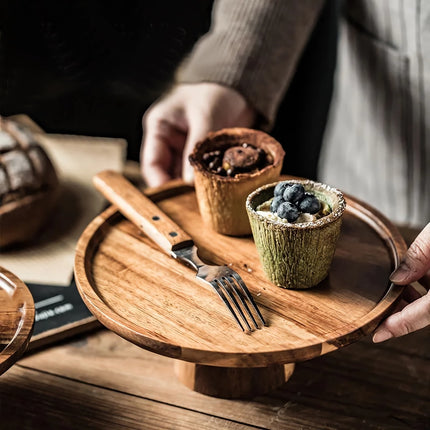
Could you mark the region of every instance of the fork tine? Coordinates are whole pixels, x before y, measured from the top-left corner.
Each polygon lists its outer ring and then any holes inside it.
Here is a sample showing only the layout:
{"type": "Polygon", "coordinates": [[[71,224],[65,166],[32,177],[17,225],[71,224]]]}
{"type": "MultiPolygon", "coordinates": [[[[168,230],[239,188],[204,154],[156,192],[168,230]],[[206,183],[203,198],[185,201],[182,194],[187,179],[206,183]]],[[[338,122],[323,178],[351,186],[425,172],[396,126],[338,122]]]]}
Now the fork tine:
{"type": "MultiPolygon", "coordinates": [[[[246,302],[243,298],[240,290],[236,287],[236,283],[234,282],[234,278],[227,276],[225,278],[228,283],[230,287],[236,294],[240,301],[240,302],[245,309],[248,315],[252,321],[256,329],[259,329],[258,325],[248,306],[246,302]]],[[[249,330],[252,330],[250,325],[246,319],[245,318],[242,311],[238,310],[249,328],[249,330]]],[[[236,303],[237,303],[234,297],[235,296],[232,296],[232,300],[236,303]]]]}
{"type": "MultiPolygon", "coordinates": [[[[228,277],[226,277],[222,278],[226,280],[228,285],[224,285],[226,284],[220,279],[216,279],[221,287],[228,296],[232,301],[237,311],[248,328],[249,332],[253,330],[251,326],[245,316],[236,299],[234,294],[229,290],[232,289],[236,292],[236,290],[234,286],[228,277]]],[[[246,308],[246,303],[244,303],[242,298],[236,293],[236,294],[240,299],[241,303],[245,305],[246,308]]],[[[250,313],[248,308],[247,310],[249,314],[250,313]]]]}
{"type": "Polygon", "coordinates": [[[249,300],[258,316],[264,326],[268,326],[267,325],[261,313],[248,289],[240,276],[236,273],[232,273],[231,275],[237,282],[246,296],[248,300],[249,300]]]}
{"type": "Polygon", "coordinates": [[[231,313],[237,323],[242,330],[243,331],[245,331],[240,321],[237,316],[226,297],[225,296],[223,291],[219,286],[216,281],[211,281],[210,283],[215,290],[216,292],[223,301],[231,313]]]}

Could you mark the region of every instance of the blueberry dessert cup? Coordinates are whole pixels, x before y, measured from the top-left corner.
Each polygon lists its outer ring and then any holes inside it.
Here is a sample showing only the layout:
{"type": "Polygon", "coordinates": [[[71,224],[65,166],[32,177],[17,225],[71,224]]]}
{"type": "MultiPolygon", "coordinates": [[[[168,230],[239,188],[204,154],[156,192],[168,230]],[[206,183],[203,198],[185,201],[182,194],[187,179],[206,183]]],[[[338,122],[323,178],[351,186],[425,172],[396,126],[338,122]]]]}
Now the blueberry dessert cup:
{"type": "Polygon", "coordinates": [[[254,240],[264,272],[269,280],[274,284],[280,287],[290,289],[307,289],[315,286],[327,277],[335,251],[340,231],[342,219],[346,204],[342,193],[338,190],[325,184],[303,179],[296,179],[264,185],[252,192],[247,198],[246,205],[254,240]]]}
{"type": "Polygon", "coordinates": [[[250,192],[264,184],[270,183],[279,179],[285,152],[279,142],[265,132],[246,128],[227,128],[208,134],[204,140],[198,142],[189,158],[191,164],[194,168],[195,176],[195,187],[200,213],[205,224],[219,233],[232,236],[242,236],[251,234],[251,229],[245,206],[246,199],[250,192]]]}

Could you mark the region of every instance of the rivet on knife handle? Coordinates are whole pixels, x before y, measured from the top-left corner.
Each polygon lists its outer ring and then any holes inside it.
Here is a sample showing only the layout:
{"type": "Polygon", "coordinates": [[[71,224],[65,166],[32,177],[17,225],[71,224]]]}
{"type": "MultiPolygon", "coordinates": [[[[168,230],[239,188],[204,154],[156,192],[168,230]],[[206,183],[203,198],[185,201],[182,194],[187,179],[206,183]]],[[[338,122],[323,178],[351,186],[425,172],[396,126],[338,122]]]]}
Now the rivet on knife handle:
{"type": "Polygon", "coordinates": [[[147,197],[131,183],[121,174],[114,171],[107,170],[100,172],[94,176],[93,181],[94,186],[105,196],[107,200],[114,204],[123,215],[137,226],[161,248],[170,255],[172,251],[194,245],[191,237],[169,218],[147,197]]]}

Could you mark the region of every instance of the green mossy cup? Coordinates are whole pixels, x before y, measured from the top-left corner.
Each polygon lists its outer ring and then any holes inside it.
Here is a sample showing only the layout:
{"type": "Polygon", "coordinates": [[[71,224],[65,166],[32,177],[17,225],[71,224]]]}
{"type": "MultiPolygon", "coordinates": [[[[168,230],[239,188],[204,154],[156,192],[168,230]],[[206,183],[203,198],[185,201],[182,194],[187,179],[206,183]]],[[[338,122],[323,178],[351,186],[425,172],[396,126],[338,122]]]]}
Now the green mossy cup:
{"type": "Polygon", "coordinates": [[[303,185],[306,191],[312,192],[321,200],[328,204],[331,210],[329,214],[311,222],[301,223],[290,223],[280,220],[270,219],[258,213],[256,209],[261,204],[271,199],[277,182],[265,185],[257,189],[248,196],[246,202],[246,208],[250,223],[254,240],[264,272],[270,281],[280,287],[290,289],[304,289],[314,287],[327,277],[335,251],[340,231],[342,219],[346,204],[342,193],[338,190],[327,185],[309,180],[298,180],[287,181],[293,183],[299,183],[303,185]]]}

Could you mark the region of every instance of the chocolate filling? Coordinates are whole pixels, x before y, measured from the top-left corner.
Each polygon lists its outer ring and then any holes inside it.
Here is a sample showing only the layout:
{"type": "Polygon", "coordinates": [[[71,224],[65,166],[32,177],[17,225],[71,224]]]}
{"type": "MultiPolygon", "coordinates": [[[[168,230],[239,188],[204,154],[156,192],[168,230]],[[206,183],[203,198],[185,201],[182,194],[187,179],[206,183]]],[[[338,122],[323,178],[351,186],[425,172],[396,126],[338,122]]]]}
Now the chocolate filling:
{"type": "Polygon", "coordinates": [[[259,148],[247,143],[243,143],[243,144],[208,152],[203,155],[203,163],[208,170],[215,174],[232,177],[239,173],[249,173],[265,167],[273,162],[272,157],[266,153],[263,149],[259,148]]]}

